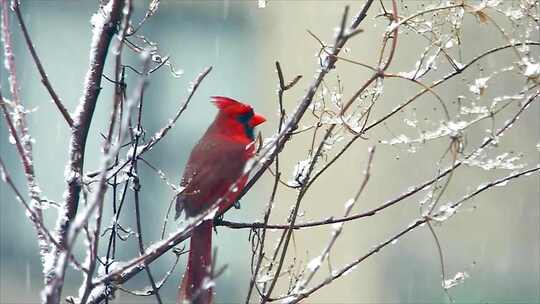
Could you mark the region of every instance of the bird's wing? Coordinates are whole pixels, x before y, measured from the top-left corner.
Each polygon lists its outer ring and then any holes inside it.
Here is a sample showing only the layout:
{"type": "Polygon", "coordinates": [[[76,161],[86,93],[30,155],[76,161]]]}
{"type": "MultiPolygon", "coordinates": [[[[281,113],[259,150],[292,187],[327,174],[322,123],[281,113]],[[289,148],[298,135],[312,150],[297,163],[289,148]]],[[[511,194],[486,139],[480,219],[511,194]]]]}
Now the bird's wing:
{"type": "Polygon", "coordinates": [[[232,142],[223,142],[223,140],[214,140],[211,142],[199,142],[192,151],[189,159],[181,182],[181,186],[186,188],[177,196],[176,203],[177,218],[184,209],[189,217],[194,215],[206,208],[224,195],[235,182],[239,179],[242,174],[246,160],[245,153],[246,155],[245,145],[232,142]]]}

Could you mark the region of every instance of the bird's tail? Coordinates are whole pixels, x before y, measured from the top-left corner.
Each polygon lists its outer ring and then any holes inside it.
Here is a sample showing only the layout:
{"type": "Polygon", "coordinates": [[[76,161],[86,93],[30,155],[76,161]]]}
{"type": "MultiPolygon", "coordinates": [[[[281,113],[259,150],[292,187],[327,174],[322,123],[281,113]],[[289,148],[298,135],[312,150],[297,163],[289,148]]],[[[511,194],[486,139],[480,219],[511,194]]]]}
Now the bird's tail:
{"type": "Polygon", "coordinates": [[[212,226],[212,221],[205,221],[193,229],[190,242],[190,250],[186,270],[181,283],[179,287],[178,302],[180,304],[187,302],[195,304],[208,304],[213,302],[213,293],[211,273],[212,226]]]}

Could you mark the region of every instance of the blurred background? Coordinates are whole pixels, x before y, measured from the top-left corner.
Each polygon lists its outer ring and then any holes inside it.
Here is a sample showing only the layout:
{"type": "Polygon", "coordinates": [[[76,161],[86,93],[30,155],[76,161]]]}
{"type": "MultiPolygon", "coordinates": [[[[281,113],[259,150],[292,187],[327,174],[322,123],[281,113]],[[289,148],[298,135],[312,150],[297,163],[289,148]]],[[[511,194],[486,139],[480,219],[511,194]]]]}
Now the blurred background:
{"type": "MultiPolygon", "coordinates": [[[[270,1],[261,9],[256,1],[241,1],[165,1],[140,32],[158,44],[162,55],[169,55],[176,69],[183,71],[182,77],[174,78],[166,67],[153,74],[145,98],[144,126],[147,139],[170,119],[187,93],[190,82],[208,65],[214,69],[202,84],[185,114],[165,139],[145,157],[173,182],[178,183],[190,150],[211,121],[216,111],[209,101],[209,96],[224,95],[248,102],[269,119],[260,129],[264,137],[271,136],[278,124],[275,61],[280,61],[287,80],[302,74],[302,80],[285,95],[285,107],[292,112],[318,68],[319,43],[307,34],[308,29],[330,44],[346,4],[356,14],[365,1],[270,1]]],[[[455,217],[436,227],[444,254],[447,279],[460,271],[470,275],[463,283],[449,291],[458,303],[540,303],[540,228],[539,177],[535,174],[478,196],[466,204],[455,217]]],[[[436,121],[443,117],[440,107],[432,97],[415,101],[414,111],[406,111],[369,134],[369,140],[361,140],[318,181],[303,203],[301,222],[342,215],[344,202],[355,194],[362,177],[368,146],[377,145],[371,180],[354,212],[361,212],[377,206],[436,174],[436,163],[448,145],[447,141],[436,141],[423,146],[414,153],[407,147],[378,144],[402,133],[414,137],[418,130],[404,128],[403,118],[436,121]]],[[[434,241],[427,227],[423,227],[362,263],[355,270],[309,298],[308,303],[449,303],[441,285],[440,261],[434,241]]],[[[22,11],[35,46],[51,81],[66,107],[73,111],[81,95],[91,37],[90,18],[98,6],[97,1],[24,1],[22,11]]],[[[18,75],[23,102],[28,109],[36,109],[28,117],[30,131],[35,138],[34,153],[38,182],[47,198],[60,203],[62,198],[69,131],[42,85],[15,20],[11,17],[18,75]]],[[[23,210],[4,183],[0,183],[0,303],[36,303],[42,286],[41,268],[35,234],[23,210]]],[[[347,224],[331,255],[332,266],[337,269],[364,254],[370,249],[409,224],[420,215],[418,202],[424,194],[406,200],[376,216],[347,224]]],[[[226,272],[218,279],[216,303],[234,303],[243,302],[250,279],[250,253],[249,230],[235,230],[219,227],[215,236],[219,265],[228,265],[226,272]]],[[[141,166],[143,227],[146,246],[159,237],[161,226],[172,192],[154,172],[141,166]]],[[[518,162],[531,166],[539,162],[540,106],[535,102],[499,143],[498,149],[523,156],[518,162]]],[[[365,31],[348,44],[347,57],[375,65],[387,20],[374,16],[381,11],[376,3],[362,27],[365,31]]],[[[459,94],[470,94],[467,83],[515,62],[512,51],[505,51],[482,62],[436,91],[453,103],[459,94]]],[[[505,43],[493,27],[482,25],[474,17],[466,17],[462,33],[461,57],[465,63],[482,51],[505,43]]],[[[85,171],[97,170],[100,163],[100,132],[104,130],[111,109],[112,85],[104,79],[86,150],[85,171]]],[[[332,228],[324,226],[295,233],[290,252],[298,268],[320,254],[331,235],[332,228]]],[[[225,219],[249,222],[261,220],[274,179],[268,173],[241,202],[242,209],[228,212],[225,219]]],[[[463,169],[453,180],[443,202],[454,201],[488,180],[511,173],[504,170],[486,170],[473,167],[463,169]]],[[[327,87],[336,87],[339,78],[346,100],[370,75],[370,71],[341,62],[327,78],[327,87]]],[[[408,34],[400,38],[391,72],[411,71],[426,44],[419,36],[408,34]]],[[[381,104],[372,115],[379,117],[417,92],[419,86],[399,80],[387,80],[381,104]]],[[[297,161],[305,159],[310,146],[311,135],[299,135],[287,146],[282,158],[283,175],[288,179],[297,161]]],[[[0,129],[0,152],[17,184],[24,190],[25,183],[19,159],[2,122],[0,129]]],[[[296,196],[296,190],[280,188],[271,222],[284,223],[296,196]]],[[[515,94],[524,83],[515,76],[505,74],[490,83],[490,96],[515,94]]],[[[185,261],[183,257],[174,274],[161,291],[168,304],[173,302],[185,261]]],[[[485,119],[469,133],[470,146],[475,147],[493,122],[485,119]]],[[[436,1],[399,1],[401,15],[406,16],[436,1]]],[[[160,279],[174,260],[172,254],[164,257],[152,267],[155,276],[160,279]]],[[[134,297],[119,291],[116,303],[136,303],[155,302],[153,297],[134,297]]],[[[118,258],[127,260],[137,254],[136,239],[124,243],[118,258]]],[[[71,271],[64,295],[76,295],[81,276],[71,271]]],[[[121,220],[128,226],[134,225],[131,198],[126,201],[128,208],[121,220]]],[[[140,289],[147,285],[144,273],[127,284],[127,288],[140,289]]],[[[135,1],[135,21],[143,16],[147,2],[135,1]]],[[[7,74],[4,68],[0,69],[2,92],[7,95],[7,74]]],[[[46,210],[48,224],[54,225],[56,210],[46,210]]],[[[125,60],[135,66],[141,66],[138,57],[130,54],[125,60]]],[[[496,119],[497,128],[515,111],[496,119]]],[[[269,248],[281,233],[270,232],[269,248]]],[[[112,66],[109,60],[105,74],[112,77],[112,66]]],[[[128,82],[137,78],[133,73],[128,75],[128,82]]],[[[448,72],[441,66],[440,76],[448,72]]],[[[536,48],[532,57],[539,56],[536,48]]]]}

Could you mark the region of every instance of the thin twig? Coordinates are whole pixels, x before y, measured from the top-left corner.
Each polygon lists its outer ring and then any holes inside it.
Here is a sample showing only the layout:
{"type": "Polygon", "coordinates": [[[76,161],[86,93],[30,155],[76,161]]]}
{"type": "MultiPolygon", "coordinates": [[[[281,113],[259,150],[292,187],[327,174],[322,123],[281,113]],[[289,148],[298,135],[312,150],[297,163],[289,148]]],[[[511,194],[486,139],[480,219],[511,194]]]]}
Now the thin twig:
{"type": "MultiPolygon", "coordinates": [[[[343,218],[330,218],[323,220],[292,225],[292,229],[300,229],[333,224],[355,220],[362,218],[376,215],[380,211],[392,206],[417,193],[425,189],[446,176],[463,164],[463,160],[456,162],[431,179],[412,187],[407,191],[375,208],[358,214],[343,218]]],[[[505,125],[495,132],[495,137],[491,137],[487,139],[479,146],[466,156],[464,160],[468,159],[489,145],[513,126],[523,112],[539,97],[540,93],[536,93],[528,98],[527,100],[514,115],[510,120],[506,121],[505,125]]],[[[240,223],[221,220],[215,223],[216,226],[225,226],[234,229],[255,229],[259,228],[276,229],[289,229],[291,226],[287,224],[281,224],[277,225],[271,224],[264,225],[262,222],[248,223],[240,223]]]]}
{"type": "MultiPolygon", "coordinates": [[[[309,182],[309,183],[313,183],[341,157],[353,144],[357,140],[370,130],[377,126],[401,111],[421,96],[430,90],[424,89],[382,117],[371,123],[362,127],[362,131],[352,138],[336,155],[321,168],[309,182]]],[[[466,64],[457,69],[438,80],[433,83],[429,88],[433,89],[458,75],[472,66],[484,57],[496,52],[512,47],[512,44],[499,47],[488,50],[474,58],[466,64]]],[[[520,43],[516,43],[517,46],[530,45],[540,46],[540,42],[530,41],[520,43]]]]}
{"type": "Polygon", "coordinates": [[[53,101],[60,112],[64,118],[70,128],[73,126],[73,121],[69,113],[61,101],[59,97],[53,88],[45,71],[34,47],[30,37],[25,23],[20,10],[20,5],[19,0],[12,0],[12,8],[15,12],[24,37],[25,41],[30,52],[37,69],[41,77],[41,81],[47,90],[53,101]]]}
{"type": "MultiPolygon", "coordinates": [[[[287,303],[297,303],[313,294],[322,288],[328,285],[345,274],[358,266],[362,262],[390,244],[394,243],[406,234],[414,230],[423,225],[432,219],[424,217],[416,220],[407,227],[385,241],[376,246],[367,253],[345,266],[341,269],[332,273],[329,277],[317,285],[310,289],[301,291],[302,292],[289,297],[291,297],[287,303]]],[[[533,168],[512,174],[504,178],[498,179],[480,187],[475,191],[465,196],[457,202],[450,206],[455,209],[465,202],[483,192],[500,184],[504,184],[511,180],[518,178],[522,176],[527,176],[535,172],[540,171],[540,166],[538,166],[533,168]]],[[[435,214],[434,217],[439,216],[439,214],[435,214]]]]}
{"type": "MultiPolygon", "coordinates": [[[[282,69],[280,64],[277,60],[275,64],[279,82],[278,99],[280,118],[278,124],[278,132],[281,132],[286,114],[283,105],[283,96],[285,92],[290,89],[300,80],[302,76],[298,75],[286,85],[285,82],[282,69]]],[[[250,300],[252,291],[255,285],[258,274],[264,258],[264,252],[266,236],[266,229],[263,229],[262,234],[258,242],[259,247],[256,267],[252,274],[245,303],[248,304],[250,300]]],[[[265,225],[268,223],[275,199],[275,196],[277,192],[278,184],[281,175],[279,161],[279,155],[276,155],[275,160],[275,171],[274,182],[270,198],[265,210],[264,221],[265,225]]]]}
{"type": "MultiPolygon", "coordinates": [[[[325,259],[329,257],[330,252],[341,233],[342,232],[344,223],[339,224],[332,228],[332,235],[327,245],[319,256],[312,260],[313,264],[312,265],[308,265],[309,271],[308,277],[303,281],[302,280],[294,290],[303,290],[311,281],[317,272],[320,268],[325,259]]],[[[357,202],[360,196],[363,192],[370,178],[370,174],[375,148],[371,146],[368,150],[368,159],[365,172],[362,181],[358,190],[353,199],[349,201],[345,204],[345,211],[343,217],[348,217],[353,208],[357,202]]]]}
{"type": "MultiPolygon", "coordinates": [[[[15,141],[16,148],[24,170],[29,195],[31,200],[29,205],[33,212],[36,222],[43,222],[43,217],[41,207],[42,203],[41,192],[36,180],[32,148],[32,138],[28,130],[26,119],[26,113],[20,97],[19,86],[16,69],[15,58],[11,36],[11,32],[8,11],[8,0],[2,0],[1,3],[2,10],[1,15],[1,34],[3,45],[5,60],[5,66],[9,74],[8,81],[13,105],[13,122],[10,117],[11,113],[7,110],[6,103],[0,91],[0,101],[9,130],[11,136],[15,141]]],[[[39,227],[35,225],[40,253],[42,261],[46,261],[51,251],[50,244],[47,237],[39,227]]],[[[45,284],[48,280],[48,264],[42,263],[45,284]]]]}
{"type": "MultiPolygon", "coordinates": [[[[162,139],[166,136],[170,129],[172,129],[182,114],[186,109],[191,100],[201,83],[204,79],[211,71],[213,67],[208,67],[199,74],[193,82],[192,88],[190,88],[189,93],[187,97],[184,101],[179,109],[173,118],[169,120],[167,124],[155,133],[146,145],[142,146],[137,153],[136,157],[139,157],[146,152],[150,150],[154,146],[162,139]]],[[[127,159],[123,161],[122,160],[121,164],[111,169],[112,171],[111,176],[115,175],[127,165],[131,160],[127,159]]],[[[92,177],[97,176],[98,172],[91,172],[85,176],[92,177]]]]}
{"type": "MultiPolygon", "coordinates": [[[[99,94],[103,70],[108,51],[109,46],[113,36],[116,31],[116,26],[121,18],[124,1],[120,0],[111,0],[104,9],[106,15],[103,20],[94,25],[93,37],[90,49],[90,59],[89,68],[85,77],[85,84],[83,94],[73,116],[74,120],[72,134],[69,146],[69,161],[66,167],[67,178],[67,182],[65,194],[66,199],[65,206],[61,216],[62,221],[59,222],[56,229],[60,237],[60,242],[65,243],[67,236],[68,226],[75,216],[77,212],[82,184],[83,169],[86,143],[87,137],[99,94]]],[[[100,11],[95,14],[101,14],[100,11]]]]}
{"type": "MultiPolygon", "coordinates": [[[[72,134],[69,149],[69,160],[66,167],[67,177],[65,208],[61,211],[60,220],[56,228],[59,237],[59,241],[67,250],[55,253],[54,271],[51,275],[51,283],[45,286],[42,294],[45,303],[58,303],[61,296],[66,265],[66,256],[71,253],[73,243],[80,229],[87,221],[94,208],[101,203],[105,192],[105,182],[100,182],[94,200],[80,216],[78,220],[75,219],[77,212],[82,184],[83,169],[86,141],[100,89],[101,78],[111,39],[116,31],[116,25],[121,19],[124,2],[120,0],[111,0],[104,9],[106,15],[94,24],[94,28],[90,54],[90,65],[85,78],[85,88],[80,102],[75,112],[72,134]]],[[[109,166],[110,159],[106,154],[105,169],[109,166]]],[[[111,150],[116,153],[117,148],[111,150]]]]}
{"type": "MultiPolygon", "coordinates": [[[[129,172],[133,185],[133,189],[135,209],[135,215],[136,221],[138,246],[140,255],[143,255],[145,250],[144,245],[142,232],[139,191],[141,187],[138,175],[138,163],[135,157],[141,135],[142,135],[142,128],[143,95],[141,94],[139,103],[136,129],[135,138],[132,149],[131,164],[129,172]]],[[[145,269],[152,288],[152,290],[158,304],[162,304],[163,303],[157,286],[149,266],[148,265],[145,269]]]]}

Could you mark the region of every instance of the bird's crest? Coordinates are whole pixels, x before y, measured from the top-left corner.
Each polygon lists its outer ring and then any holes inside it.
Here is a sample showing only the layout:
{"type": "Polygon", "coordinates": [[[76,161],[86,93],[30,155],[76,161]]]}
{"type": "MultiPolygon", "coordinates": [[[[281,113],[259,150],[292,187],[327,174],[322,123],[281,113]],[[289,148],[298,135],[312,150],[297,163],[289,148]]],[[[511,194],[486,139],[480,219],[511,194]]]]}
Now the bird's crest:
{"type": "Polygon", "coordinates": [[[238,101],[231,98],[219,96],[212,96],[212,101],[220,111],[223,111],[229,114],[235,114],[239,115],[248,113],[251,111],[253,111],[251,106],[238,101]]]}

